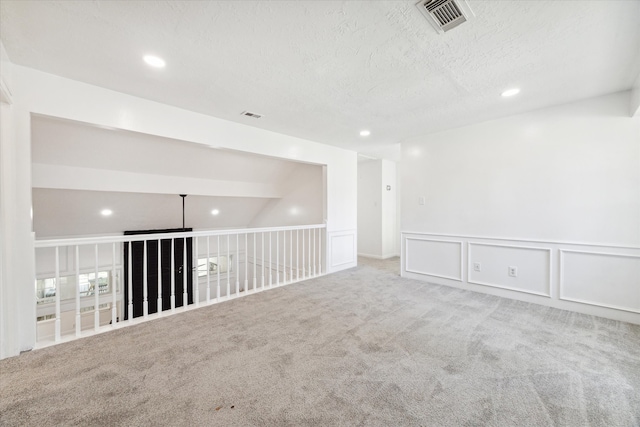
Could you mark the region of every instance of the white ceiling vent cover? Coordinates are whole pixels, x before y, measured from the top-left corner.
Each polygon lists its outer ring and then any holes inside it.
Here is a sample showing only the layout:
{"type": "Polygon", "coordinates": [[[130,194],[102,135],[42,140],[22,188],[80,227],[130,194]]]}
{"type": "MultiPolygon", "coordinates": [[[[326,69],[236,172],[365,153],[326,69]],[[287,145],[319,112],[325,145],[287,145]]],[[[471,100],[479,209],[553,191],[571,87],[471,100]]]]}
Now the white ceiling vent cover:
{"type": "Polygon", "coordinates": [[[247,111],[243,111],[241,114],[241,115],[249,117],[258,119],[262,117],[262,115],[260,114],[255,113],[247,111]]]}
{"type": "Polygon", "coordinates": [[[422,0],[415,5],[438,32],[442,34],[473,18],[475,16],[466,0],[422,0]]]}

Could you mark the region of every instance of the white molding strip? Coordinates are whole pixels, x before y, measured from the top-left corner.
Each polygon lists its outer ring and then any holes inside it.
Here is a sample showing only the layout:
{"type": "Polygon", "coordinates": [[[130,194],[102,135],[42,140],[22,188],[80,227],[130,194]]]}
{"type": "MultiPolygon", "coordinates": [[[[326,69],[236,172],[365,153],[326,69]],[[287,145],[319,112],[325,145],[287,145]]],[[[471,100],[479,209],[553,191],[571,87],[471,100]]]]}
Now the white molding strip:
{"type": "Polygon", "coordinates": [[[357,256],[360,257],[375,259],[381,260],[384,259],[381,255],[377,255],[364,253],[358,253],[357,256]]]}
{"type": "Polygon", "coordinates": [[[468,242],[467,247],[467,266],[468,276],[467,283],[504,289],[536,295],[543,296],[551,299],[552,285],[552,248],[522,246],[518,245],[508,245],[494,244],[479,242],[468,242]],[[471,265],[471,248],[473,245],[480,246],[486,246],[510,248],[543,251],[548,251],[548,260],[549,270],[547,280],[547,293],[543,293],[517,288],[492,283],[470,280],[470,274],[472,270],[471,265]]]}
{"type": "Polygon", "coordinates": [[[545,244],[570,245],[614,248],[640,250],[640,246],[633,246],[613,244],[598,243],[580,242],[563,241],[543,240],[524,238],[494,237],[471,235],[444,234],[442,233],[418,232],[413,231],[401,231],[401,234],[406,234],[447,237],[470,239],[474,239],[506,241],[523,242],[527,242],[545,244]]]}
{"type": "Polygon", "coordinates": [[[382,255],[378,255],[363,253],[358,253],[357,256],[360,257],[369,258],[373,259],[384,260],[399,256],[400,255],[394,254],[382,255]]]}
{"type": "Polygon", "coordinates": [[[463,256],[463,242],[461,241],[444,240],[419,238],[405,237],[405,250],[404,271],[417,274],[425,275],[458,281],[463,282],[464,261],[463,256]],[[444,243],[452,243],[460,245],[460,276],[458,277],[448,276],[413,270],[408,269],[408,240],[421,241],[426,241],[444,243]]]}
{"type": "Polygon", "coordinates": [[[624,254],[605,252],[582,251],[576,250],[559,249],[560,260],[559,265],[559,298],[560,300],[573,302],[613,309],[640,314],[640,310],[608,304],[598,303],[597,302],[567,297],[563,295],[565,267],[564,264],[564,253],[574,253],[592,255],[627,258],[635,258],[640,259],[640,255],[624,254]]]}

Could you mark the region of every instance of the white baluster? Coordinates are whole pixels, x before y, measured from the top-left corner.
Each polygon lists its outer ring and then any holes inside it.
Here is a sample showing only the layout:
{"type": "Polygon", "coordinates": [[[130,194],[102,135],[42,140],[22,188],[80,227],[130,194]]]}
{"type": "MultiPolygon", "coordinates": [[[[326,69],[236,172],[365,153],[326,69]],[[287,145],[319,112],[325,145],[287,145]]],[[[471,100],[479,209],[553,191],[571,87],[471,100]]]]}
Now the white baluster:
{"type": "Polygon", "coordinates": [[[257,248],[256,241],[256,234],[254,231],[253,236],[253,291],[255,292],[257,285],[257,268],[256,249],[257,248]]]}
{"type": "Polygon", "coordinates": [[[312,264],[312,244],[311,233],[311,229],[309,229],[308,232],[309,236],[308,241],[308,259],[309,265],[308,276],[311,277],[313,273],[312,264]]]}
{"type": "Polygon", "coordinates": [[[210,302],[210,236],[207,236],[207,260],[206,262],[207,280],[206,301],[208,305],[210,302]]]}
{"type": "Polygon", "coordinates": [[[99,300],[99,290],[98,267],[99,263],[98,252],[98,244],[95,244],[95,263],[94,267],[95,269],[94,298],[94,328],[97,332],[100,327],[100,323],[99,300]]]}
{"type": "Polygon", "coordinates": [[[280,276],[279,251],[279,231],[276,231],[276,286],[280,286],[280,276]]]}
{"type": "Polygon", "coordinates": [[[220,295],[221,291],[220,286],[220,237],[218,234],[217,239],[217,248],[216,259],[217,281],[217,288],[216,299],[218,303],[220,300],[220,295]]]}
{"type": "Polygon", "coordinates": [[[246,295],[248,292],[248,233],[244,233],[245,239],[244,247],[245,265],[245,272],[244,291],[246,295]]]}
{"type": "Polygon", "coordinates": [[[133,245],[133,241],[128,242],[128,322],[132,322],[133,318],[133,309],[132,288],[132,259],[133,245]]]}
{"type": "Polygon", "coordinates": [[[300,230],[296,230],[296,280],[300,280],[300,230]]]}
{"type": "Polygon", "coordinates": [[[226,270],[227,276],[227,292],[226,296],[228,300],[230,297],[230,275],[232,264],[230,257],[230,236],[231,235],[227,234],[227,259],[226,257],[227,263],[227,272],[226,270]]]}
{"type": "Polygon", "coordinates": [[[239,235],[240,234],[236,233],[236,287],[235,292],[236,296],[239,296],[240,270],[239,267],[239,235]]]}
{"type": "Polygon", "coordinates": [[[112,245],[112,260],[111,283],[112,300],[111,321],[112,327],[115,327],[117,320],[117,298],[116,259],[116,245],[115,241],[112,245]]]}
{"type": "Polygon", "coordinates": [[[171,238],[171,264],[170,268],[171,276],[171,310],[173,314],[176,308],[175,289],[175,246],[176,242],[174,238],[171,238]]]}
{"type": "Polygon", "coordinates": [[[293,269],[293,230],[290,230],[290,273],[289,278],[290,276],[290,282],[294,282],[293,269]]]}
{"type": "Polygon", "coordinates": [[[195,257],[192,257],[192,264],[193,286],[193,295],[195,306],[198,307],[200,302],[199,285],[198,266],[199,250],[199,246],[198,237],[194,235],[195,245],[195,257]]]}
{"type": "Polygon", "coordinates": [[[317,274],[317,269],[316,246],[316,230],[314,227],[313,232],[313,275],[316,276],[317,274]]]}
{"type": "Polygon", "coordinates": [[[269,270],[268,268],[269,276],[269,286],[271,289],[272,285],[272,272],[273,268],[272,257],[272,233],[273,232],[269,231],[269,270]]]}
{"type": "Polygon", "coordinates": [[[182,267],[183,289],[183,309],[186,309],[188,304],[188,265],[187,258],[188,254],[187,249],[187,239],[185,236],[183,239],[183,246],[182,267]]]}
{"type": "Polygon", "coordinates": [[[216,302],[220,302],[220,235],[218,235],[218,244],[217,242],[218,247],[216,253],[216,271],[218,278],[218,284],[216,290],[216,302]]]}
{"type": "Polygon", "coordinates": [[[157,312],[158,316],[162,315],[162,306],[163,302],[162,293],[162,260],[161,255],[162,241],[157,239],[157,312]]]}
{"type": "Polygon", "coordinates": [[[264,245],[264,232],[261,233],[262,237],[262,246],[261,265],[262,285],[262,290],[264,290],[265,283],[264,268],[265,268],[264,263],[265,256],[264,245]]]}
{"type": "Polygon", "coordinates": [[[318,259],[319,269],[319,274],[322,274],[322,257],[323,259],[322,250],[323,231],[322,227],[320,230],[319,228],[319,236],[318,249],[319,255],[318,259]]]}
{"type": "Polygon", "coordinates": [[[55,338],[54,336],[55,342],[59,342],[61,338],[61,309],[60,305],[61,289],[60,277],[59,264],[59,246],[56,246],[55,249],[55,338]]]}
{"type": "Polygon", "coordinates": [[[306,230],[302,229],[302,256],[302,272],[303,280],[306,276],[306,272],[305,257],[305,231],[306,230]]]}
{"type": "Polygon", "coordinates": [[[143,316],[148,319],[148,276],[147,278],[148,270],[148,261],[147,263],[148,255],[148,241],[145,239],[143,242],[143,316]]]}
{"type": "Polygon", "coordinates": [[[75,328],[76,337],[81,337],[81,315],[80,308],[81,310],[80,297],[80,274],[79,251],[79,245],[75,245],[75,268],[76,276],[75,274],[76,288],[75,296],[76,304],[76,312],[75,319],[76,323],[75,328]]]}

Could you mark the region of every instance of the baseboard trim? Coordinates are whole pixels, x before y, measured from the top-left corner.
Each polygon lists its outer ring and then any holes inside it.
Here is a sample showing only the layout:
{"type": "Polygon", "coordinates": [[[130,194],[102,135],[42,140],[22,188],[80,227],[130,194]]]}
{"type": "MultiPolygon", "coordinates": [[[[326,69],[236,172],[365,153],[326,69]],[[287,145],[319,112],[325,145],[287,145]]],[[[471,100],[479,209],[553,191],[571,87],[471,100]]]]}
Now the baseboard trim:
{"type": "Polygon", "coordinates": [[[362,253],[358,253],[357,256],[360,257],[382,260],[389,259],[394,257],[398,257],[401,255],[395,254],[390,254],[379,256],[381,255],[377,255],[362,253]]]}
{"type": "Polygon", "coordinates": [[[491,295],[498,297],[540,305],[562,310],[596,316],[634,324],[640,325],[640,317],[637,313],[596,305],[587,304],[575,301],[553,299],[540,295],[515,291],[508,289],[458,282],[453,280],[418,274],[404,271],[400,275],[405,278],[412,279],[432,284],[451,287],[462,290],[491,295]]]}

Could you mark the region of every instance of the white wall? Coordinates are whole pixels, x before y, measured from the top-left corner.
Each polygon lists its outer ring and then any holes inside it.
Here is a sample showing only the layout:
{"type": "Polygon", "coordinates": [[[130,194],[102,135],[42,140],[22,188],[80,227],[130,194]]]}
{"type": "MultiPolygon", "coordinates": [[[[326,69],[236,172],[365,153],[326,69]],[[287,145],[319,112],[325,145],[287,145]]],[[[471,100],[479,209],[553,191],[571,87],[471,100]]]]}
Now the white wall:
{"type": "Polygon", "coordinates": [[[397,191],[397,184],[396,163],[388,160],[382,160],[381,189],[382,194],[381,198],[382,202],[382,257],[387,258],[398,255],[397,248],[398,235],[397,232],[397,219],[396,215],[397,211],[397,199],[396,195],[397,191]]]}
{"type": "Polygon", "coordinates": [[[281,197],[287,194],[280,189],[289,175],[297,168],[319,168],[319,166],[230,150],[213,149],[208,146],[145,134],[92,126],[83,123],[49,118],[44,116],[34,116],[31,123],[32,187],[108,191],[215,196],[250,197],[281,197]]]}
{"type": "Polygon", "coordinates": [[[32,347],[35,337],[35,317],[31,316],[29,322],[25,322],[27,315],[35,315],[34,292],[33,282],[34,272],[33,237],[31,231],[31,207],[29,167],[24,167],[24,160],[29,158],[30,145],[18,142],[29,138],[28,120],[18,112],[15,80],[19,73],[9,60],[3,47],[0,42],[1,63],[0,86],[2,96],[0,107],[0,230],[0,316],[0,358],[11,356],[32,347]]]}
{"type": "Polygon", "coordinates": [[[295,168],[285,180],[284,186],[280,189],[284,197],[270,200],[267,204],[249,223],[249,227],[263,227],[320,224],[324,223],[323,204],[323,171],[321,167],[295,168]]]}
{"type": "Polygon", "coordinates": [[[640,73],[639,73],[633,85],[630,106],[630,116],[636,116],[640,115],[640,73]]]}
{"type": "Polygon", "coordinates": [[[382,227],[382,193],[380,190],[382,183],[382,173],[381,160],[370,160],[358,162],[358,254],[362,256],[366,256],[378,258],[382,257],[382,235],[381,231],[382,227]]]}
{"type": "Polygon", "coordinates": [[[401,180],[402,185],[403,275],[439,283],[640,323],[640,117],[629,118],[630,91],[513,116],[413,139],[402,144],[401,180]],[[508,276],[508,266],[519,267],[518,277],[508,276]],[[480,272],[472,269],[475,262],[480,262],[480,272]]]}
{"type": "MultiPolygon", "coordinates": [[[[31,231],[31,192],[30,121],[33,113],[117,129],[122,129],[218,147],[222,147],[276,157],[326,165],[327,183],[327,222],[326,263],[327,271],[331,272],[355,266],[357,249],[356,235],[357,177],[357,154],[353,152],[297,138],[258,129],[138,98],[19,66],[14,66],[14,80],[12,90],[14,96],[13,115],[9,122],[14,126],[15,134],[12,144],[15,148],[15,157],[4,157],[5,140],[1,159],[3,179],[2,206],[11,206],[16,216],[3,218],[2,230],[12,230],[12,235],[3,235],[14,256],[21,263],[12,265],[12,281],[2,283],[3,297],[6,293],[10,297],[2,300],[3,318],[8,318],[4,311],[14,306],[20,315],[11,316],[12,323],[3,325],[3,357],[17,354],[19,350],[31,348],[35,342],[35,310],[33,286],[34,268],[33,241],[31,231]],[[14,193],[4,192],[5,185],[15,189],[14,193]],[[19,349],[10,343],[17,340],[21,343],[19,349]]],[[[3,268],[7,265],[8,255],[3,251],[3,268]]]]}
{"type": "MultiPolygon", "coordinates": [[[[13,146],[13,113],[11,105],[3,101],[0,105],[0,166],[0,301],[10,301],[18,298],[17,290],[7,284],[12,283],[14,271],[11,267],[16,261],[14,255],[13,247],[9,243],[14,240],[15,230],[8,225],[16,223],[14,206],[8,202],[16,197],[16,189],[12,183],[17,172],[12,165],[15,157],[13,146]]],[[[16,314],[15,306],[0,303],[0,358],[18,352],[20,347],[17,334],[6,334],[6,330],[20,328],[16,314]]]]}
{"type": "Polygon", "coordinates": [[[85,123],[36,115],[31,119],[31,156],[34,215],[34,230],[38,239],[67,236],[109,234],[130,230],[173,228],[181,225],[181,200],[177,194],[189,194],[185,205],[187,226],[196,229],[242,228],[252,225],[263,227],[324,223],[322,166],[227,149],[215,149],[206,145],[134,132],[94,126],[85,123]],[[102,208],[110,208],[114,214],[107,218],[98,214],[102,208]],[[221,213],[214,217],[210,212],[217,208],[221,213]]]}
{"type": "Polygon", "coordinates": [[[396,217],[397,207],[397,195],[396,165],[394,161],[384,160],[371,160],[358,162],[358,253],[362,256],[383,259],[397,255],[397,242],[398,238],[396,217]]]}

